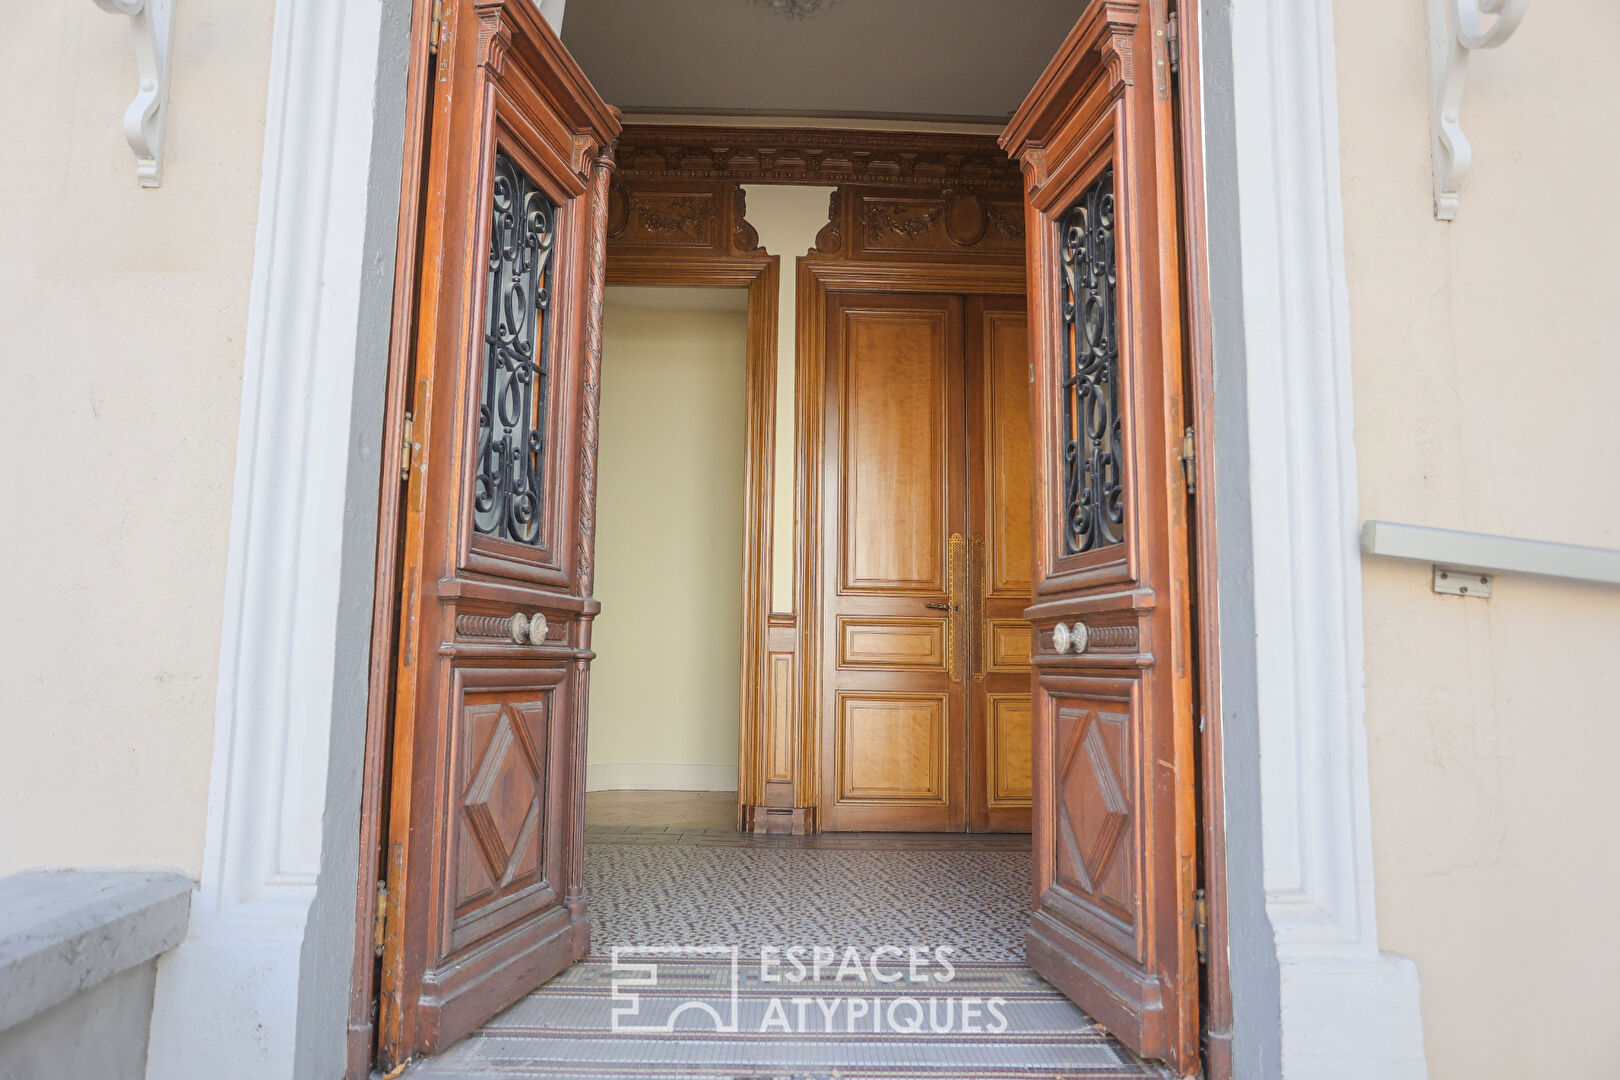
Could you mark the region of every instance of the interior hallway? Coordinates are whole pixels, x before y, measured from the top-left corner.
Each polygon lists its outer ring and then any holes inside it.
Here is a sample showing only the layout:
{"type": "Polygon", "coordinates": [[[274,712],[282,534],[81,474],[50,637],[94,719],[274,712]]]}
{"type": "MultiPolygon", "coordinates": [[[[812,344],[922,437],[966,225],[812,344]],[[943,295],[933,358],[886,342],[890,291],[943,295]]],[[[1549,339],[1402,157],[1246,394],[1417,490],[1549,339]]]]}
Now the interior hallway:
{"type": "Polygon", "coordinates": [[[1162,1077],[1162,1069],[1139,1062],[1023,963],[1030,858],[1028,835],[828,834],[804,837],[747,835],[736,832],[733,793],[599,792],[588,795],[586,883],[593,923],[592,956],[528,996],[452,1049],[409,1070],[410,1080],[523,1077],[569,1080],[658,1077],[742,1080],[970,1080],[1162,1077]],[[834,972],[851,946],[865,963],[878,946],[915,947],[951,946],[950,970],[933,963],[929,983],[883,982],[834,972]],[[633,960],[658,963],[659,985],[634,990],[640,1001],[614,996],[613,948],[670,946],[709,947],[703,954],[672,957],[641,953],[633,960]],[[794,945],[827,947],[835,957],[818,980],[771,982],[761,972],[760,947],[794,945]],[[705,1003],[737,1030],[719,1030],[711,1015],[690,1009],[674,1020],[675,1032],[613,1032],[613,1010],[630,1010],[620,1024],[661,1025],[688,1001],[705,1003]],[[738,947],[737,992],[733,1000],[731,946],[738,947]]]}

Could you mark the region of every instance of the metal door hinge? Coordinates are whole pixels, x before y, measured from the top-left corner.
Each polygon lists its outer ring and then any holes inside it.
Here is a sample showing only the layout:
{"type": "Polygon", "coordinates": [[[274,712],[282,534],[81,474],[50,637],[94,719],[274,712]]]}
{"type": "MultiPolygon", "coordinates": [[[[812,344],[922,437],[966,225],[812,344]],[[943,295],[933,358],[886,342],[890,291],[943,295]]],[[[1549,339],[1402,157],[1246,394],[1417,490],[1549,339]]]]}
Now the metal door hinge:
{"type": "Polygon", "coordinates": [[[374,954],[381,958],[385,949],[389,891],[385,880],[379,880],[376,884],[374,904],[374,954]]]}
{"type": "Polygon", "coordinates": [[[1200,961],[1205,961],[1208,957],[1208,919],[1206,893],[1202,887],[1195,891],[1194,910],[1194,926],[1197,954],[1200,961]]]}
{"type": "Polygon", "coordinates": [[[414,455],[414,415],[408,411],[404,416],[400,457],[401,479],[409,481],[414,455]]]}
{"type": "Polygon", "coordinates": [[[1169,14],[1165,33],[1167,56],[1171,73],[1179,72],[1180,57],[1179,38],[1179,18],[1177,12],[1173,11],[1169,14]]]}
{"type": "Polygon", "coordinates": [[[443,0],[434,0],[431,10],[431,20],[428,41],[429,50],[430,54],[436,54],[439,50],[443,18],[443,0]]]}
{"type": "Polygon", "coordinates": [[[1181,460],[1186,490],[1189,495],[1196,494],[1196,443],[1194,429],[1188,426],[1184,432],[1182,447],[1181,460]]]}

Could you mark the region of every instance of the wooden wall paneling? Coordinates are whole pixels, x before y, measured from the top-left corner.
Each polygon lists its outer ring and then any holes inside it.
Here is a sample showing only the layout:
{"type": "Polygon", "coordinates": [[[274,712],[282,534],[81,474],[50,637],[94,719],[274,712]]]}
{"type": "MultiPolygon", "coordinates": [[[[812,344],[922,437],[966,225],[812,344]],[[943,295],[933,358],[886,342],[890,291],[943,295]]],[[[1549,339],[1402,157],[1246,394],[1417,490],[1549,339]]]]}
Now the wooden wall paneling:
{"type": "MultiPolygon", "coordinates": [[[[631,184],[615,182],[608,201],[607,282],[614,285],[703,286],[742,286],[748,288],[743,582],[741,620],[743,645],[740,672],[738,824],[744,829],[795,831],[791,800],[783,816],[778,784],[773,789],[770,774],[777,698],[785,663],[790,671],[796,665],[792,616],[774,620],[769,608],[772,557],[779,258],[759,247],[757,233],[747,221],[744,193],[737,184],[694,182],[631,184]]],[[[804,814],[799,814],[798,832],[804,830],[804,814]]]]}

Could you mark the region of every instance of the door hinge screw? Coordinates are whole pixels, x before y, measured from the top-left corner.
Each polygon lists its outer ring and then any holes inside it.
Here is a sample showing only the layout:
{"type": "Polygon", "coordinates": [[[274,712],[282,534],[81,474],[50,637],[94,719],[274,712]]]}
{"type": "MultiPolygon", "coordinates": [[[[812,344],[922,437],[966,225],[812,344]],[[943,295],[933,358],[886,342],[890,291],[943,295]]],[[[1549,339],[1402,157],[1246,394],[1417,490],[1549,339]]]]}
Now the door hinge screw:
{"type": "Polygon", "coordinates": [[[1182,447],[1181,460],[1184,476],[1186,490],[1189,495],[1196,493],[1196,448],[1195,433],[1193,428],[1187,427],[1184,432],[1182,447]]]}

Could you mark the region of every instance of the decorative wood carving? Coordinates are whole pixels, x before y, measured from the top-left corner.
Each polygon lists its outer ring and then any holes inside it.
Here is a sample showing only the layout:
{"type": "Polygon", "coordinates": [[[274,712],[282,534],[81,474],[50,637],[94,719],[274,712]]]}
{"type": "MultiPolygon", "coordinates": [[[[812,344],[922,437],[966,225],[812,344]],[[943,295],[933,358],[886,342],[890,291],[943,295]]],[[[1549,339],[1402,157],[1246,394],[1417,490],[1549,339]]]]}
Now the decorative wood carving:
{"type": "Polygon", "coordinates": [[[823,255],[837,254],[850,261],[869,259],[1016,266],[1022,266],[1024,249],[1023,204],[1019,193],[949,189],[938,192],[846,185],[836,190],[829,206],[830,220],[817,237],[816,250],[823,255]]]}
{"type": "MultiPolygon", "coordinates": [[[[456,633],[458,637],[488,639],[494,641],[511,642],[515,641],[514,620],[511,615],[489,615],[462,613],[456,616],[456,633]]],[[[523,639],[520,644],[562,643],[566,641],[570,629],[566,621],[554,621],[542,615],[536,615],[533,619],[520,624],[523,630],[523,639]],[[540,635],[540,640],[534,640],[536,632],[540,635]]]]}
{"type": "Polygon", "coordinates": [[[746,194],[742,186],[738,185],[734,189],[732,245],[734,250],[740,253],[751,253],[759,250],[759,237],[757,231],[746,219],[746,194]]]}
{"type": "Polygon", "coordinates": [[[501,16],[502,3],[498,0],[474,3],[478,19],[476,49],[477,63],[497,78],[501,73],[510,38],[510,31],[503,23],[501,16]]]}
{"type": "Polygon", "coordinates": [[[626,126],[619,142],[619,173],[624,180],[710,179],[735,182],[817,185],[856,183],[912,188],[975,190],[1019,190],[1018,170],[991,136],[812,129],[736,128],[639,124],[626,126]]]}
{"type": "Polygon", "coordinates": [[[819,230],[815,240],[815,248],[817,252],[830,255],[839,252],[843,245],[841,204],[842,190],[834,190],[829,199],[829,222],[819,230]]]}
{"type": "MultiPolygon", "coordinates": [[[[1134,652],[1139,646],[1139,627],[1135,624],[1113,625],[1101,625],[1087,624],[1086,653],[1101,651],[1134,652]]],[[[1041,632],[1039,640],[1043,652],[1058,654],[1053,639],[1053,630],[1049,628],[1041,632]]]]}
{"type": "MultiPolygon", "coordinates": [[[[951,190],[946,193],[943,208],[945,231],[950,240],[959,246],[970,247],[978,243],[984,236],[990,222],[986,200],[977,193],[951,190]]],[[[1023,235],[1020,229],[1019,238],[1023,235]]]]}
{"type": "Polygon", "coordinates": [[[611,256],[617,259],[640,254],[693,254],[721,258],[753,254],[759,251],[758,233],[746,219],[746,196],[739,184],[703,181],[683,182],[657,181],[629,183],[615,178],[607,200],[606,235],[611,256]]]}
{"type": "Polygon", "coordinates": [[[575,591],[578,596],[591,597],[594,584],[594,555],[596,480],[602,347],[601,324],[605,282],[608,191],[614,164],[613,150],[602,151],[596,160],[590,200],[589,269],[585,319],[585,356],[581,410],[580,471],[575,591]]]}

